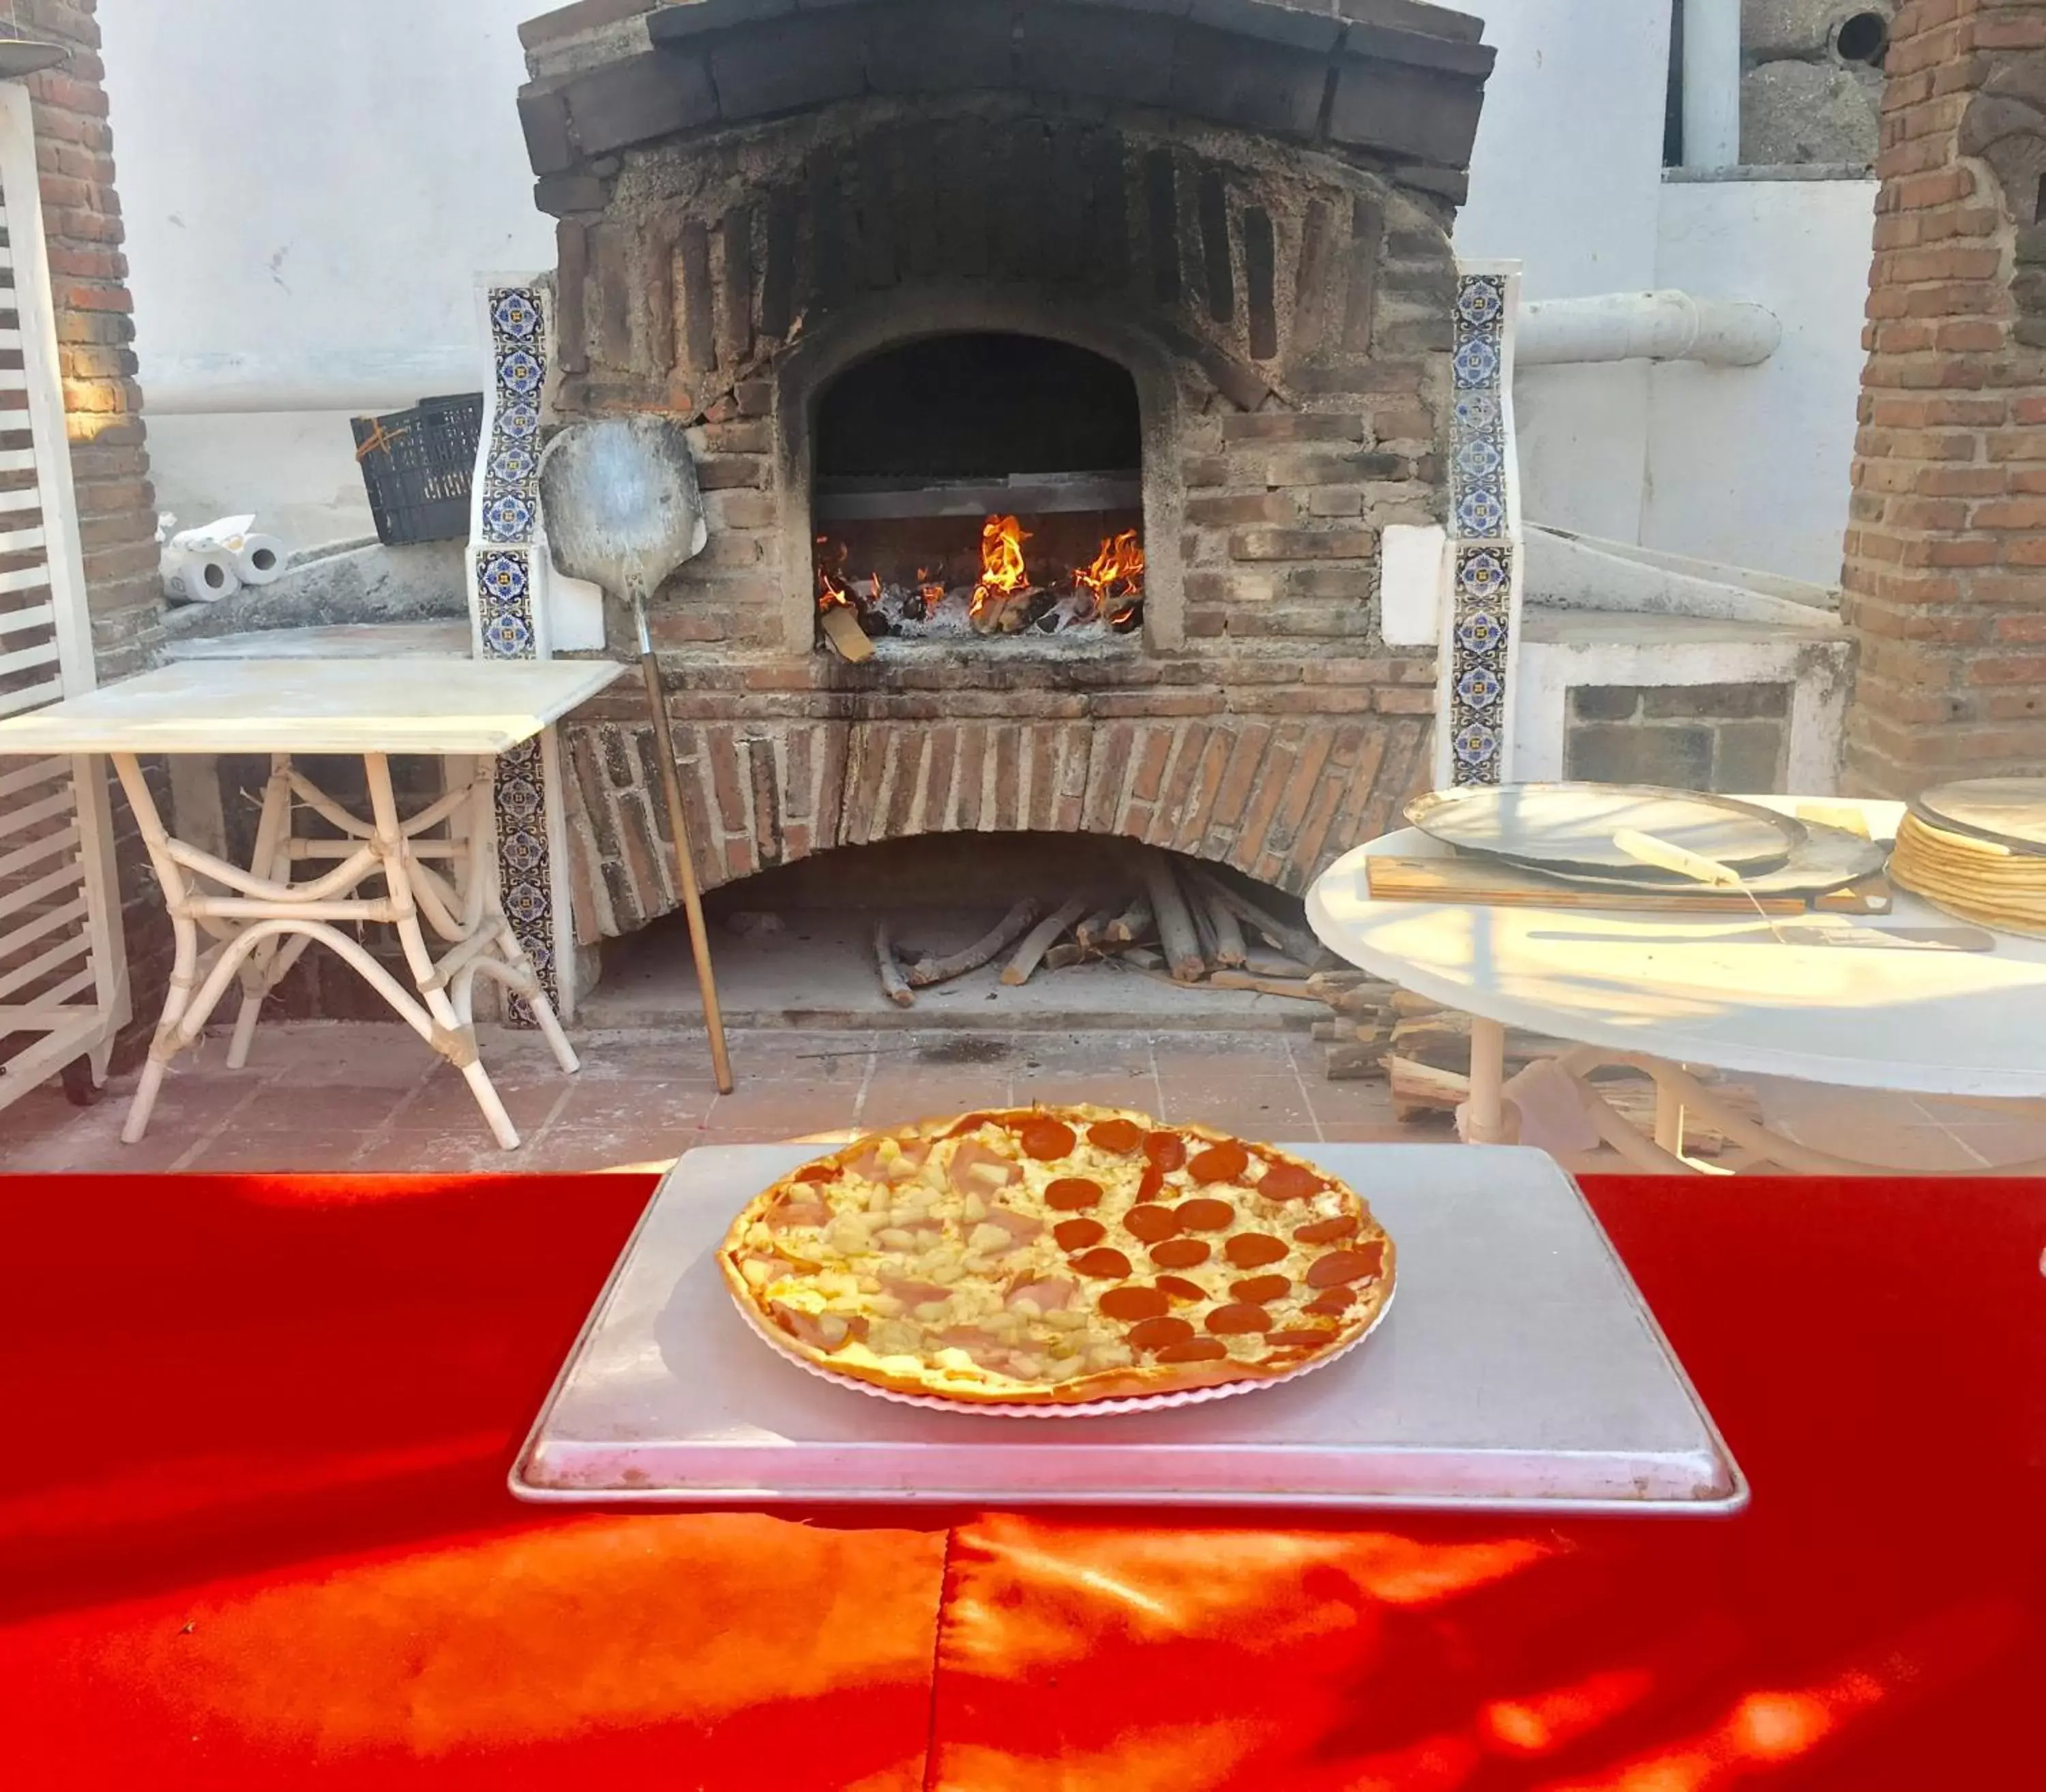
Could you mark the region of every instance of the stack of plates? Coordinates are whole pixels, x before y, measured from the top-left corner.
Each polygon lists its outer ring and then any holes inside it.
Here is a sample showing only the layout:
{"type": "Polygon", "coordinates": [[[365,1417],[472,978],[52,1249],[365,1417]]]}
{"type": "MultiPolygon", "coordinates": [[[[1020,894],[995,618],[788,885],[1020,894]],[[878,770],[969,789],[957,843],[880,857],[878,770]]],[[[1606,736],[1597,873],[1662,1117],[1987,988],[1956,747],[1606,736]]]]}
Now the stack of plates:
{"type": "Polygon", "coordinates": [[[1984,926],[2046,938],[2046,778],[2001,778],[1967,780],[1930,791],[1913,802],[1899,829],[1890,870],[1894,881],[1951,913],[1984,926]]]}

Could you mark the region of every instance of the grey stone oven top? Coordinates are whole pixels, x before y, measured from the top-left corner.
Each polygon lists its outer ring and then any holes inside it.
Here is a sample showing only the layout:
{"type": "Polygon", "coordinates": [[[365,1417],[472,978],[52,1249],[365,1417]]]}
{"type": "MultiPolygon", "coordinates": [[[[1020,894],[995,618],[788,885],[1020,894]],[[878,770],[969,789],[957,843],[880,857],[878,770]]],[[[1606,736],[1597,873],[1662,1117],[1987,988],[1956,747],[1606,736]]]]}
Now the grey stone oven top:
{"type": "Polygon", "coordinates": [[[1480,42],[1482,21],[1418,0],[581,0],[521,28],[534,78],[519,105],[543,210],[599,210],[619,152],[677,133],[708,137],[778,116],[864,96],[1008,90],[1160,109],[1343,153],[1460,202],[1492,49],[1480,42]]]}

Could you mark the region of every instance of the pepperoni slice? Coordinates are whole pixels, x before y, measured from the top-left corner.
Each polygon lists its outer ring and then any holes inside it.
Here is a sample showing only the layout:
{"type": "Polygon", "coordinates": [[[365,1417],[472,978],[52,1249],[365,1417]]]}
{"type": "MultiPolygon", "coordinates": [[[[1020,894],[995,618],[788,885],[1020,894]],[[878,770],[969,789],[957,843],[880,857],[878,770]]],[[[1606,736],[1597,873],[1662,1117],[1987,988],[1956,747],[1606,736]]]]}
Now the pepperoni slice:
{"type": "Polygon", "coordinates": [[[1162,1363],[1187,1363],[1226,1359],[1229,1355],[1226,1346],[1216,1339],[1196,1337],[1182,1343],[1169,1347],[1157,1352],[1156,1360],[1162,1363]]]}
{"type": "Polygon", "coordinates": [[[1236,1210],[1226,1200],[1211,1198],[1201,1198],[1183,1202],[1174,1210],[1182,1228],[1187,1231],[1222,1231],[1229,1227],[1237,1218],[1236,1210]]]}
{"type": "Polygon", "coordinates": [[[1124,1119],[1114,1119],[1094,1123],[1087,1131],[1089,1143],[1103,1150],[1125,1156],[1135,1151],[1145,1138],[1143,1130],[1133,1122],[1124,1119]]]}
{"type": "Polygon", "coordinates": [[[1019,1141],[1025,1154],[1036,1161],[1050,1161],[1071,1154],[1078,1141],[1072,1127],[1052,1118],[1037,1118],[1029,1122],[1021,1130],[1019,1141]]]}
{"type": "Polygon", "coordinates": [[[1131,1330],[1126,1339],[1131,1347],[1141,1351],[1154,1351],[1188,1342],[1196,1336],[1193,1326],[1185,1320],[1169,1316],[1143,1321],[1131,1330]]]}
{"type": "Polygon", "coordinates": [[[1146,1167],[1141,1177],[1137,1198],[1141,1204],[1153,1201],[1164,1189],[1167,1173],[1153,1164],[1146,1167]]]}
{"type": "Polygon", "coordinates": [[[1319,1289],[1354,1283],[1377,1275],[1382,1266],[1383,1246],[1376,1243],[1361,1250],[1335,1251],[1317,1260],[1309,1269],[1307,1279],[1310,1285],[1319,1289]]]}
{"type": "Polygon", "coordinates": [[[1047,1207],[1055,1211],[1072,1212],[1098,1206],[1105,1193],[1100,1185],[1087,1178],[1069,1177],[1054,1180],[1046,1189],[1044,1198],[1047,1207]]]}
{"type": "Polygon", "coordinates": [[[1325,1180],[1303,1167],[1282,1162],[1268,1162],[1265,1174],[1257,1187],[1258,1193],[1273,1200],[1291,1200],[1305,1198],[1323,1191],[1328,1185],[1325,1180]]]}
{"type": "Polygon", "coordinates": [[[1054,1229],[1053,1236],[1060,1248],[1069,1252],[1081,1251],[1099,1243],[1106,1235],[1106,1227],[1100,1221],[1089,1218],[1078,1218],[1062,1223],[1054,1229]]]}
{"type": "Polygon", "coordinates": [[[1332,1218],[1314,1222],[1295,1229],[1292,1235],[1296,1240],[1310,1244],[1333,1243],[1355,1235],[1361,1223],[1356,1216],[1341,1215],[1332,1218]]]}
{"type": "Polygon", "coordinates": [[[1255,1268],[1280,1261],[1289,1254],[1288,1247],[1279,1239],[1261,1233],[1245,1233],[1230,1238],[1225,1247],[1225,1254],[1232,1264],[1241,1269],[1255,1268]]]}
{"type": "Polygon", "coordinates": [[[1249,1162],[1248,1150],[1239,1143],[1231,1141],[1212,1146],[1193,1158],[1187,1166],[1190,1174],[1200,1183],[1233,1182],[1241,1178],[1249,1162]]]}
{"type": "Polygon", "coordinates": [[[1291,1281],[1288,1278],[1280,1275],[1269,1275],[1237,1281],[1231,1284],[1230,1291],[1233,1297],[1239,1301],[1261,1306],[1282,1298],[1291,1289],[1291,1281]]]}
{"type": "Polygon", "coordinates": [[[807,1166],[796,1173],[793,1180],[800,1183],[809,1184],[828,1183],[837,1180],[840,1173],[836,1166],[827,1164],[816,1164],[807,1166]]]}
{"type": "Polygon", "coordinates": [[[1311,1347],[1321,1346],[1333,1339],[1337,1335],[1334,1331],[1324,1329],[1292,1329],[1269,1334],[1266,1342],[1274,1348],[1311,1347]]]}
{"type": "Polygon", "coordinates": [[[1274,1322],[1262,1307],[1245,1303],[1236,1303],[1218,1306],[1209,1313],[1205,1322],[1208,1331],[1220,1335],[1269,1332],[1274,1322]]]}
{"type": "Polygon", "coordinates": [[[1120,1279],[1130,1275],[1132,1266],[1129,1259],[1119,1251],[1104,1247],[1090,1251],[1072,1259],[1071,1267],[1079,1274],[1098,1279],[1120,1279]]]}
{"type": "Polygon", "coordinates": [[[1187,1154],[1185,1141],[1181,1135],[1168,1131],[1151,1133],[1145,1139],[1143,1148],[1147,1159],[1153,1167],[1162,1173],[1178,1170],[1186,1164],[1187,1154]]]}
{"type": "Polygon", "coordinates": [[[1145,1204],[1133,1207],[1123,1216],[1121,1224],[1132,1235],[1148,1244],[1175,1235],[1180,1228],[1180,1221],[1172,1209],[1159,1204],[1145,1204]]]}
{"type": "Polygon", "coordinates": [[[1175,1301],[1206,1301],[1210,1297],[1206,1291],[1198,1284],[1186,1278],[1172,1275],[1160,1275],[1156,1278],[1155,1285],[1175,1301]]]}
{"type": "Polygon", "coordinates": [[[1169,1297],[1158,1289],[1135,1285],[1126,1285],[1108,1290],[1098,1301],[1099,1310],[1108,1318],[1126,1321],[1142,1320],[1162,1316],[1169,1311],[1169,1297]]]}
{"type": "Polygon", "coordinates": [[[1343,1287],[1330,1289],[1309,1304],[1306,1310],[1309,1312],[1338,1316],[1345,1313],[1357,1301],[1357,1295],[1353,1289],[1343,1287]]]}
{"type": "Polygon", "coordinates": [[[1172,1237],[1152,1246],[1149,1253],[1152,1262],[1163,1268],[1183,1269],[1197,1266],[1208,1260],[1211,1247],[1203,1240],[1172,1237]]]}

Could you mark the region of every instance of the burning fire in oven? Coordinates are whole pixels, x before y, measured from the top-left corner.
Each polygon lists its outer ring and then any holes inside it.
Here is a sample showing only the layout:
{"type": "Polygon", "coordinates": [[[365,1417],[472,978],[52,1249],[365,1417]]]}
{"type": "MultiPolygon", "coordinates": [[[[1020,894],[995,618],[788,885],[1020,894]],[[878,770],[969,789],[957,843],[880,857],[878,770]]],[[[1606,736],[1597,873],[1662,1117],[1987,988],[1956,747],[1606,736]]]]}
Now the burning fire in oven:
{"type": "Polygon", "coordinates": [[[1133,529],[1103,538],[1092,563],[1048,578],[1033,571],[1025,548],[1034,538],[1015,515],[994,514],[984,520],[976,555],[964,549],[944,567],[917,566],[914,580],[887,580],[878,572],[851,574],[849,544],[826,535],[816,538],[815,565],[820,613],[849,608],[868,634],[932,637],[964,634],[1060,634],[1072,630],[1130,632],[1142,621],[1146,564],[1140,534],[1133,529]]]}

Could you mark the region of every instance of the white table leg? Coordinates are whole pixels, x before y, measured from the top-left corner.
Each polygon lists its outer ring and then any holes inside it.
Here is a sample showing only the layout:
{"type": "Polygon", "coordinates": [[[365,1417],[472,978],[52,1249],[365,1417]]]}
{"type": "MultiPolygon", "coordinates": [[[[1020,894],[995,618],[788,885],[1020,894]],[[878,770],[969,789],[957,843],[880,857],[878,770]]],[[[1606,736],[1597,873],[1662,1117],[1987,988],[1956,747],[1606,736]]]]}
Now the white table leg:
{"type": "Polygon", "coordinates": [[[446,992],[423,938],[410,869],[411,851],[398,812],[388,756],[373,753],[363,759],[375,825],[374,841],[395,911],[393,924],[422,998],[440,1031],[434,1047],[459,1069],[499,1143],[508,1150],[519,1149],[520,1139],[479,1057],[473,1026],[464,1022],[446,992]]]}
{"type": "Polygon", "coordinates": [[[1682,1100],[1664,1082],[1655,1083],[1656,1099],[1654,1123],[1654,1143],[1663,1150],[1680,1157],[1683,1154],[1685,1126],[1685,1109],[1682,1100]]]}
{"type": "MultiPolygon", "coordinates": [[[[272,775],[266,786],[250,868],[255,875],[282,883],[290,878],[291,793],[288,755],[273,754],[272,775]]],[[[288,966],[281,958],[289,942],[273,939],[251,955],[244,963],[242,1000],[227,1054],[227,1066],[236,1070],[246,1066],[263,1002],[288,966]]]]}
{"type": "Polygon", "coordinates": [[[1506,1033],[1502,1023],[1474,1015],[1471,1018],[1469,1096],[1467,1139],[1471,1143],[1498,1143],[1504,1142],[1503,1087],[1506,1033]]]}
{"type": "Polygon", "coordinates": [[[183,870],[168,852],[169,839],[135,754],[116,753],[109,756],[129,803],[167,904],[174,933],[174,958],[164,1005],[121,1134],[124,1143],[134,1144],[143,1139],[169,1062],[179,1050],[178,1029],[196,986],[199,953],[197,923],[183,908],[191,891],[183,870]]]}
{"type": "Polygon", "coordinates": [[[133,754],[111,754],[162,888],[177,944],[168,996],[122,1135],[129,1143],[143,1137],[172,1058],[193,1043],[238,976],[244,992],[229,1061],[237,1068],[245,1059],[263,1000],[315,940],[339,954],[431,1047],[459,1068],[500,1145],[516,1150],[519,1137],[477,1054],[471,997],[473,976],[486,973],[526,998],[563,1070],[580,1067],[535,973],[500,909],[487,780],[455,792],[407,822],[400,821],[387,755],[364,755],[373,820],[361,822],[290,770],[288,755],[275,756],[253,863],[247,871],[169,836],[133,754]],[[340,861],[323,877],[293,884],[292,805],[299,798],[338,825],[350,840],[330,855],[340,861]],[[395,928],[418,992],[415,998],[338,923],[384,922],[395,928]],[[412,837],[467,811],[467,835],[415,850],[412,837]],[[452,888],[422,861],[435,854],[452,861],[452,888]],[[437,966],[425,936],[427,925],[452,948],[437,966]],[[388,893],[380,898],[354,893],[366,878],[381,877],[388,893]],[[216,942],[202,954],[202,931],[216,942]]]}

